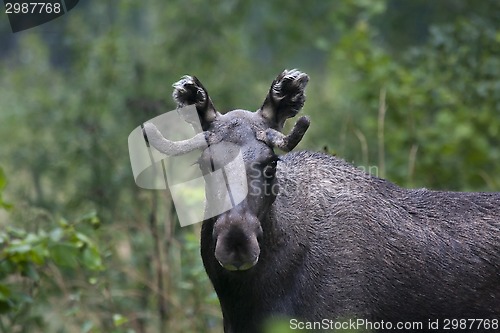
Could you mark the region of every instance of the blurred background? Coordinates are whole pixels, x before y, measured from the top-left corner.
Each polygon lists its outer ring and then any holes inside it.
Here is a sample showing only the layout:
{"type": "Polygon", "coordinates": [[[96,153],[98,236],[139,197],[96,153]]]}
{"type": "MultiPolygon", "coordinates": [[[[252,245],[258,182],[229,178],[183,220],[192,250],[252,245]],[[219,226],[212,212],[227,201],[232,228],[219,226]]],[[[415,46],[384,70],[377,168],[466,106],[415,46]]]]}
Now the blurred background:
{"type": "Polygon", "coordinates": [[[135,185],[129,162],[127,139],[130,132],[144,121],[175,108],[171,98],[171,84],[185,74],[195,75],[204,83],[219,111],[259,108],[274,77],[285,68],[297,68],[311,75],[303,114],[310,115],[312,124],[299,148],[331,153],[401,186],[468,191],[500,191],[500,1],[449,0],[433,1],[362,0],[340,1],[197,0],[125,1],[81,1],[71,12],[44,25],[12,35],[5,13],[0,21],[0,332],[112,332],[116,333],[191,332],[222,332],[219,304],[203,268],[199,254],[199,224],[180,229],[168,192],[142,190],[135,185]]]}

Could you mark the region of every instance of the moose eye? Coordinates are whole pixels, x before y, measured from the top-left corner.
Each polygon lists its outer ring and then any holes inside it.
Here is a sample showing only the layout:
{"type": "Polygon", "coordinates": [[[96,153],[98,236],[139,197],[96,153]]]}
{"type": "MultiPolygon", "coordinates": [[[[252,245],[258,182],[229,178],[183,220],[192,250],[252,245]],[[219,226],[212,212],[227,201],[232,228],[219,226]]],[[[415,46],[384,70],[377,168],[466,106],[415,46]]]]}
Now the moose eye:
{"type": "Polygon", "coordinates": [[[276,170],[277,163],[279,159],[278,157],[274,158],[265,166],[263,170],[263,174],[265,178],[270,178],[274,177],[276,170]]]}

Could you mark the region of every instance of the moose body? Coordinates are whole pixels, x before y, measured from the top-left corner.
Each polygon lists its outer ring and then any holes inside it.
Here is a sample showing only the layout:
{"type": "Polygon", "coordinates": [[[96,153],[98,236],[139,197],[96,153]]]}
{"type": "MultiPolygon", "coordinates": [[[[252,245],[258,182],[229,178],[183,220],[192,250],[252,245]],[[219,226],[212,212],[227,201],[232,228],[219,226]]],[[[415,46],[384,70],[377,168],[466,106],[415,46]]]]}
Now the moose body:
{"type": "Polygon", "coordinates": [[[429,319],[471,318],[498,318],[500,311],[500,195],[491,193],[460,193],[402,189],[387,181],[371,176],[336,158],[318,153],[301,152],[286,154],[278,164],[277,177],[279,186],[289,189],[279,193],[262,225],[263,232],[260,259],[253,269],[245,272],[230,272],[221,267],[214,256],[213,220],[204,222],[202,233],[202,251],[203,261],[220,299],[227,332],[257,332],[259,324],[272,314],[313,321],[341,318],[361,318],[373,321],[420,321],[427,325],[429,319]]]}
{"type": "MultiPolygon", "coordinates": [[[[262,107],[256,112],[238,110],[222,115],[215,111],[206,91],[196,78],[186,77],[175,85],[174,98],[180,105],[196,104],[203,133],[197,140],[206,142],[214,148],[220,142],[228,141],[241,147],[247,170],[246,179],[250,187],[247,199],[228,211],[204,221],[201,234],[201,254],[205,268],[220,300],[226,333],[247,333],[262,332],[264,323],[273,318],[295,318],[302,321],[319,322],[325,319],[335,320],[360,318],[374,322],[423,322],[420,331],[438,332],[428,327],[430,321],[452,319],[500,319],[500,193],[466,193],[403,189],[385,180],[372,176],[333,156],[305,151],[290,153],[277,157],[272,148],[291,150],[301,139],[310,123],[307,118],[300,118],[288,137],[281,134],[284,121],[296,115],[304,103],[304,89],[308,79],[306,75],[297,71],[284,71],[273,83],[262,107]]],[[[145,124],[145,130],[151,145],[168,154],[178,154],[201,146],[192,142],[180,144],[167,140],[151,124],[145,124]]],[[[200,159],[201,168],[216,167],[220,156],[205,148],[200,159]]],[[[474,327],[471,331],[491,332],[491,327],[474,327]]],[[[208,193],[218,193],[216,189],[207,189],[207,204],[211,205],[208,193]]]]}

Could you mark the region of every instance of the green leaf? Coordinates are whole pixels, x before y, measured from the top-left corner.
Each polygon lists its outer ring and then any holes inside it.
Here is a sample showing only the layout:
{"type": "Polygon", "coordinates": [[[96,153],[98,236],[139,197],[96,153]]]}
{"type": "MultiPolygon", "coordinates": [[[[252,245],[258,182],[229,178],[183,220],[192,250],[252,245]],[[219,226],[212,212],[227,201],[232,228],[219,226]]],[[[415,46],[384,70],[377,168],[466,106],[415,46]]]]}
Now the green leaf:
{"type": "Polygon", "coordinates": [[[125,316],[124,316],[120,314],[114,314],[113,317],[113,322],[116,328],[117,327],[121,326],[129,321],[128,320],[125,316]]]}
{"type": "Polygon", "coordinates": [[[58,223],[61,228],[66,229],[70,227],[70,225],[66,219],[62,218],[60,219],[59,219],[58,223]]]}
{"type": "Polygon", "coordinates": [[[100,227],[101,223],[99,216],[98,217],[97,212],[93,211],[89,213],[82,216],[79,220],[80,222],[89,223],[94,229],[98,229],[100,227]]]}
{"type": "Polygon", "coordinates": [[[22,238],[26,237],[27,232],[25,230],[18,228],[13,227],[9,227],[8,226],[7,231],[12,237],[17,238],[22,238]]]}
{"type": "Polygon", "coordinates": [[[5,171],[4,173],[3,168],[0,167],[0,191],[4,189],[7,183],[6,177],[5,175],[5,171]]]}
{"type": "Polygon", "coordinates": [[[92,332],[90,331],[94,328],[94,324],[90,320],[86,320],[82,326],[81,329],[81,333],[85,333],[92,332]]]}
{"type": "Polygon", "coordinates": [[[0,300],[0,314],[3,314],[11,312],[13,309],[14,308],[11,301],[6,301],[0,300]]]}
{"type": "Polygon", "coordinates": [[[63,230],[60,228],[56,228],[52,230],[49,235],[50,235],[50,237],[51,241],[56,242],[60,241],[63,238],[64,234],[64,230],[63,230]]]}
{"type": "Polygon", "coordinates": [[[27,253],[32,250],[32,245],[22,240],[20,240],[16,239],[12,241],[10,245],[5,248],[5,253],[13,255],[14,254],[23,254],[27,253]]]}
{"type": "Polygon", "coordinates": [[[8,203],[4,201],[3,200],[1,196],[1,192],[0,195],[0,207],[6,210],[9,210],[13,208],[13,204],[8,203]]]}
{"type": "Polygon", "coordinates": [[[0,232],[0,245],[8,242],[9,238],[9,236],[4,232],[0,232]]]}
{"type": "Polygon", "coordinates": [[[11,292],[7,285],[4,284],[0,284],[0,301],[5,301],[9,300],[10,296],[11,296],[11,292]]]}
{"type": "Polygon", "coordinates": [[[14,273],[15,271],[16,273],[16,265],[12,261],[3,259],[1,260],[0,261],[0,280],[4,279],[5,277],[14,273]]]}
{"type": "Polygon", "coordinates": [[[75,245],[65,242],[63,243],[58,243],[54,244],[49,248],[50,256],[56,265],[66,267],[72,268],[76,268],[78,264],[77,259],[79,255],[79,252],[75,245]]]}
{"type": "Polygon", "coordinates": [[[103,270],[104,268],[100,254],[96,247],[86,247],[83,251],[83,265],[87,268],[91,270],[103,270]]]}
{"type": "Polygon", "coordinates": [[[11,209],[13,206],[13,205],[4,201],[2,197],[2,193],[1,193],[6,186],[7,184],[5,173],[1,167],[0,168],[0,208],[3,208],[7,210],[11,209]]]}
{"type": "Polygon", "coordinates": [[[22,266],[22,275],[27,277],[33,280],[34,281],[39,281],[40,279],[40,277],[36,269],[36,266],[32,263],[28,263],[30,262],[26,263],[22,266]]]}
{"type": "Polygon", "coordinates": [[[84,234],[82,233],[76,232],[75,235],[76,239],[80,241],[82,243],[91,246],[92,242],[90,238],[84,234]]]}

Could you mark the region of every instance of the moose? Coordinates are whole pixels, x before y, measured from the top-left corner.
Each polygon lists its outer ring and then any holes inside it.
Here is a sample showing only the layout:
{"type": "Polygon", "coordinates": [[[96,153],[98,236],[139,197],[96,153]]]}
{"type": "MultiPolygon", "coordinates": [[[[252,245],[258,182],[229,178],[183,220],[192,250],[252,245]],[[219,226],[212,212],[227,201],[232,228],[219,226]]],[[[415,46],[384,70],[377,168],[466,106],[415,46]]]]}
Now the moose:
{"type": "MultiPolygon", "coordinates": [[[[282,133],[286,120],[297,115],[304,105],[308,75],[297,70],[285,70],[273,81],[261,107],[257,111],[235,110],[222,114],[218,112],[201,82],[195,76],[185,76],[174,85],[173,98],[179,107],[195,105],[201,127],[200,133],[191,139],[182,141],[170,141],[151,123],[144,123],[144,136],[154,148],[167,155],[179,155],[198,149],[202,151],[198,163],[205,174],[227,162],[220,150],[212,149],[222,143],[230,143],[239,147],[245,165],[248,193],[244,200],[227,211],[203,221],[201,233],[201,254],[204,266],[219,299],[225,333],[247,333],[264,332],[266,323],[277,318],[286,318],[292,323],[317,323],[326,320],[362,319],[374,323],[386,323],[385,327],[357,327],[381,332],[402,329],[397,323],[419,322],[423,325],[413,330],[420,332],[437,332],[459,329],[451,320],[470,320],[462,331],[485,332],[497,331],[500,317],[500,193],[471,193],[402,188],[388,181],[368,174],[337,157],[310,151],[289,152],[300,142],[311,122],[306,116],[300,117],[287,136],[282,133]],[[288,153],[278,156],[277,149],[288,153]]],[[[206,183],[206,205],[211,205],[211,197],[217,196],[220,184],[206,183]]],[[[309,326],[318,331],[326,327],[309,326]]]]}

